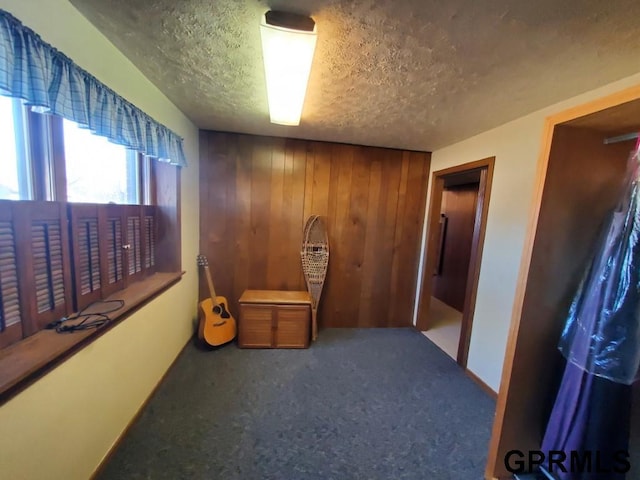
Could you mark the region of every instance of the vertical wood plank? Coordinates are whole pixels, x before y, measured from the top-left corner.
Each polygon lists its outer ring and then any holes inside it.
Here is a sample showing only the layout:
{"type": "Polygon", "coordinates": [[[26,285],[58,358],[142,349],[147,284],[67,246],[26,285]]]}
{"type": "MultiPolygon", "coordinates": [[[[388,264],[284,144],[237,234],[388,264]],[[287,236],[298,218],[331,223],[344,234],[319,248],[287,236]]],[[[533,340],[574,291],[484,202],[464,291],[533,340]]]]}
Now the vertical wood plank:
{"type": "MultiPolygon", "coordinates": [[[[209,192],[212,187],[209,183],[209,166],[211,161],[213,145],[216,141],[218,134],[214,132],[208,132],[200,131],[199,136],[199,145],[200,157],[199,170],[199,198],[200,206],[206,205],[210,205],[209,198],[209,192]]],[[[208,227],[209,217],[206,210],[201,209],[199,220],[199,253],[206,255],[208,257],[211,255],[208,243],[208,227]]],[[[199,301],[206,297],[206,292],[205,283],[202,276],[199,271],[198,286],[198,297],[199,301]]],[[[107,271],[106,258],[102,269],[105,273],[107,271]]],[[[104,244],[106,240],[101,241],[104,244]]],[[[104,275],[103,278],[108,278],[104,275]]]]}
{"type": "Polygon", "coordinates": [[[288,245],[286,237],[286,218],[283,205],[285,162],[285,139],[274,139],[271,164],[272,171],[271,175],[269,229],[269,239],[270,251],[267,260],[267,277],[266,288],[272,290],[284,290],[287,286],[287,271],[282,267],[288,256],[288,245]]]}
{"type": "Polygon", "coordinates": [[[307,141],[306,146],[305,180],[303,202],[304,202],[303,215],[303,221],[302,228],[304,227],[304,223],[310,215],[315,214],[313,210],[313,200],[316,193],[314,189],[315,163],[316,149],[319,142],[307,141]]]}
{"type": "MultiPolygon", "coordinates": [[[[206,178],[208,187],[207,203],[210,207],[205,210],[201,216],[201,237],[204,236],[205,242],[204,252],[209,262],[212,279],[217,294],[227,296],[232,284],[227,273],[232,265],[226,253],[227,238],[229,238],[228,223],[228,216],[225,212],[230,210],[228,193],[226,185],[230,176],[230,146],[234,143],[232,135],[220,133],[214,136],[214,142],[209,143],[209,161],[206,167],[206,178]]],[[[204,275],[200,275],[202,298],[208,298],[210,294],[204,275]]]]}
{"type": "Polygon", "coordinates": [[[223,240],[223,248],[219,249],[220,254],[225,256],[226,258],[224,271],[219,272],[218,277],[221,282],[219,295],[225,296],[231,305],[232,314],[237,316],[238,312],[235,308],[235,304],[234,300],[240,296],[235,296],[235,271],[234,257],[236,234],[235,230],[236,226],[235,218],[236,212],[236,203],[235,205],[236,194],[237,159],[239,155],[237,136],[229,135],[227,142],[227,153],[225,157],[226,164],[225,177],[222,179],[226,195],[226,209],[221,211],[215,210],[210,211],[210,221],[215,222],[218,217],[224,216],[226,220],[226,236],[223,240]]]}
{"type": "Polygon", "coordinates": [[[348,258],[347,230],[349,219],[350,189],[352,180],[353,158],[353,149],[346,145],[334,145],[332,151],[332,162],[338,165],[335,177],[332,174],[332,184],[335,178],[335,182],[331,187],[335,191],[333,195],[335,208],[333,218],[330,241],[330,257],[328,271],[330,281],[324,283],[327,290],[324,305],[323,325],[334,326],[348,324],[354,320],[346,318],[346,313],[343,296],[345,283],[349,285],[350,273],[347,268],[348,258]]]}
{"type": "MultiPolygon", "coordinates": [[[[327,228],[330,241],[330,250],[333,248],[331,238],[333,234],[331,220],[333,217],[329,214],[330,206],[330,193],[332,165],[332,144],[324,142],[312,142],[314,155],[313,180],[311,194],[312,198],[310,215],[319,215],[323,217],[327,228]]],[[[324,324],[325,303],[323,299],[320,303],[317,316],[318,324],[321,328],[324,324]]],[[[327,297],[328,284],[330,281],[330,274],[328,271],[325,283],[323,297],[327,297]]],[[[337,173],[337,167],[332,170],[337,173]]],[[[308,190],[305,195],[310,195],[308,190]]],[[[304,220],[306,223],[307,215],[304,220]]],[[[330,266],[332,261],[330,257],[330,266]]]]}
{"type": "Polygon", "coordinates": [[[390,313],[390,317],[395,324],[395,319],[399,318],[401,307],[398,302],[398,298],[401,280],[402,270],[402,259],[400,254],[403,241],[404,218],[403,217],[406,207],[406,199],[408,188],[408,183],[410,156],[410,152],[405,152],[402,152],[402,165],[400,183],[400,187],[398,191],[398,210],[400,218],[396,218],[396,226],[395,230],[391,274],[391,287],[390,296],[391,300],[390,313]]]}
{"type": "Polygon", "coordinates": [[[324,142],[314,142],[314,150],[313,191],[312,206],[310,214],[320,215],[326,217],[329,215],[329,194],[331,179],[332,164],[331,157],[331,144],[324,142]]]}
{"type": "Polygon", "coordinates": [[[348,262],[346,268],[350,275],[349,283],[351,287],[350,291],[343,290],[346,317],[356,322],[358,326],[368,326],[368,319],[360,318],[359,313],[361,303],[357,300],[361,297],[363,276],[362,267],[364,260],[364,246],[367,233],[367,207],[369,199],[370,163],[372,158],[372,149],[365,147],[352,147],[354,154],[349,211],[349,221],[347,235],[349,241],[348,262]]]}
{"type": "Polygon", "coordinates": [[[366,234],[363,245],[362,280],[359,303],[360,305],[357,325],[361,326],[365,326],[369,325],[374,314],[372,310],[372,301],[376,292],[376,278],[375,276],[378,253],[376,249],[376,240],[378,236],[379,224],[379,209],[378,211],[382,185],[382,164],[379,153],[376,149],[369,149],[369,152],[372,157],[369,172],[369,195],[367,204],[366,223],[366,234]]]}
{"type": "Polygon", "coordinates": [[[419,256],[419,246],[422,230],[422,222],[424,210],[424,195],[416,194],[422,191],[426,181],[426,174],[424,156],[414,152],[409,153],[409,168],[407,180],[407,192],[415,192],[415,194],[407,195],[405,203],[399,213],[402,217],[398,219],[398,225],[402,225],[401,241],[397,248],[399,261],[399,274],[397,280],[397,294],[393,299],[398,308],[394,321],[396,326],[408,326],[411,320],[415,296],[415,279],[418,274],[418,265],[416,260],[419,256]]]}
{"type": "Polygon", "coordinates": [[[290,274],[290,281],[287,286],[289,290],[305,290],[306,288],[304,281],[301,263],[300,253],[302,242],[302,238],[304,223],[304,206],[307,148],[307,141],[296,140],[295,143],[292,171],[293,200],[289,225],[289,245],[287,262],[285,263],[287,270],[290,274]]]}
{"type": "Polygon", "coordinates": [[[335,220],[337,207],[337,195],[339,171],[339,162],[335,159],[337,155],[334,156],[334,150],[338,145],[326,143],[324,151],[329,163],[332,167],[329,173],[328,196],[326,226],[328,230],[328,234],[330,247],[330,255],[326,278],[323,290],[323,299],[319,306],[318,313],[318,323],[319,327],[330,326],[332,317],[332,297],[331,292],[340,286],[334,284],[339,282],[338,266],[336,252],[339,247],[337,240],[337,236],[335,220]]]}
{"type": "Polygon", "coordinates": [[[251,170],[251,210],[250,217],[251,221],[250,252],[250,268],[249,289],[261,289],[267,283],[267,259],[269,251],[269,230],[270,226],[269,215],[269,205],[272,168],[271,163],[271,156],[273,145],[273,139],[264,137],[254,137],[251,170]]]}
{"type": "MultiPolygon", "coordinates": [[[[294,253],[299,251],[299,248],[292,244],[290,238],[296,202],[303,200],[295,197],[295,159],[297,142],[291,139],[287,139],[285,145],[284,185],[283,192],[283,224],[282,224],[285,253],[282,259],[282,263],[280,268],[287,271],[291,263],[290,258],[294,253]]],[[[287,277],[285,285],[285,289],[294,289],[291,287],[299,282],[299,281],[292,272],[287,272],[287,277]]]]}
{"type": "MultiPolygon", "coordinates": [[[[252,201],[251,174],[253,147],[253,137],[245,135],[239,135],[237,140],[238,144],[238,155],[236,163],[236,187],[234,224],[235,236],[234,263],[235,267],[233,296],[234,300],[229,302],[237,308],[237,300],[249,285],[251,234],[251,207],[252,201]]],[[[205,208],[212,208],[208,204],[205,208]]]]}

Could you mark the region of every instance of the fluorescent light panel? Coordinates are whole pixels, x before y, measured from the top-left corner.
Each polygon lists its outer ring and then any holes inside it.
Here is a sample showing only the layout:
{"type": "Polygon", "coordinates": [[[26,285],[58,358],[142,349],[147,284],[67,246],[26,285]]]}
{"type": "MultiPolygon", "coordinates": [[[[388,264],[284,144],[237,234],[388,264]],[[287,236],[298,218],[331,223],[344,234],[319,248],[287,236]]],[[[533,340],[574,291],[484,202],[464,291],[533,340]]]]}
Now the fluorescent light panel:
{"type": "Polygon", "coordinates": [[[267,23],[267,14],[262,18],[261,33],[270,117],[271,123],[294,126],[299,125],[317,38],[315,24],[312,31],[305,31],[267,23]]]}

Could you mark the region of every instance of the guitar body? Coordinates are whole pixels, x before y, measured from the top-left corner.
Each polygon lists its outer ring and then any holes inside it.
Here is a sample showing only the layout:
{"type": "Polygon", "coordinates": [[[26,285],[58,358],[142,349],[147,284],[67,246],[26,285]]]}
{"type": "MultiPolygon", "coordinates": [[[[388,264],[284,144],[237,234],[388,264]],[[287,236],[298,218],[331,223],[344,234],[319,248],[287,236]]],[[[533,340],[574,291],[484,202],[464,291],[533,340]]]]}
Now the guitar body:
{"type": "Polygon", "coordinates": [[[200,339],[212,346],[218,346],[229,342],[235,338],[236,334],[236,322],[232,315],[228,312],[227,307],[228,303],[225,297],[221,296],[215,296],[215,303],[212,298],[207,298],[199,303],[199,328],[198,334],[200,339]]]}
{"type": "Polygon", "coordinates": [[[225,297],[216,295],[214,286],[211,278],[208,261],[204,255],[197,255],[198,265],[202,267],[205,273],[210,295],[210,297],[204,300],[199,303],[199,322],[198,333],[199,339],[212,346],[218,346],[229,342],[235,338],[236,334],[236,324],[235,320],[228,310],[228,302],[225,297]]]}

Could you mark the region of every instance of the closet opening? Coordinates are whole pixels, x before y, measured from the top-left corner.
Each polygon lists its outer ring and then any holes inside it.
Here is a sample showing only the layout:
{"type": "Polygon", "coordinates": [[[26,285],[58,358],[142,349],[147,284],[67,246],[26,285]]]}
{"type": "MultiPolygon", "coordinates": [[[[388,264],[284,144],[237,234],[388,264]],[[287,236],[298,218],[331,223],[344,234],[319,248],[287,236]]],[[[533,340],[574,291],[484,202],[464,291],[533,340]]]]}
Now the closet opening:
{"type": "MultiPolygon", "coordinates": [[[[602,237],[610,232],[611,219],[620,204],[631,153],[635,146],[634,132],[640,131],[640,86],[552,115],[545,122],[529,226],[521,265],[487,465],[486,478],[513,478],[505,462],[507,453],[514,450],[529,452],[540,450],[560,387],[567,361],[558,348],[573,300],[594,258],[602,258],[602,237]]],[[[627,474],[627,478],[640,478],[640,414],[638,383],[632,386],[628,455],[631,470],[627,474]]],[[[621,412],[625,405],[609,403],[603,407],[594,401],[586,412],[590,414],[611,410],[621,412]]],[[[591,434],[588,440],[610,441],[608,437],[591,434]]],[[[585,450],[599,451],[596,447],[584,440],[585,450]]],[[[527,464],[523,469],[532,471],[536,466],[527,464]]],[[[571,445],[566,451],[582,451],[571,445]]],[[[580,392],[581,398],[587,398],[587,393],[580,392]]],[[[575,436],[581,434],[579,424],[575,436]]],[[[606,309],[594,306],[595,311],[606,309]]]]}
{"type": "Polygon", "coordinates": [[[434,172],[428,218],[428,228],[421,294],[416,327],[434,343],[457,362],[461,367],[466,368],[480,267],[494,164],[495,158],[481,160],[434,172]]]}

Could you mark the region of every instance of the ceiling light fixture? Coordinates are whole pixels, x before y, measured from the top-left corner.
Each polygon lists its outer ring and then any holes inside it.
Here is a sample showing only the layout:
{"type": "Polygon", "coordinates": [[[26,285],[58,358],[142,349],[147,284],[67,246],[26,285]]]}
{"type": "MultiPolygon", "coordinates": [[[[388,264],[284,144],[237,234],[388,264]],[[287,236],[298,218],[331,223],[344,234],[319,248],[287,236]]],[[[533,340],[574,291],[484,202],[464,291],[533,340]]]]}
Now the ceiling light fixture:
{"type": "Polygon", "coordinates": [[[299,125],[317,38],[315,23],[313,19],[301,15],[278,11],[267,11],[263,17],[260,27],[262,43],[270,118],[272,123],[294,126],[299,125]]]}

